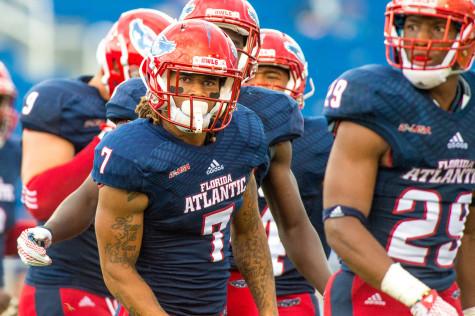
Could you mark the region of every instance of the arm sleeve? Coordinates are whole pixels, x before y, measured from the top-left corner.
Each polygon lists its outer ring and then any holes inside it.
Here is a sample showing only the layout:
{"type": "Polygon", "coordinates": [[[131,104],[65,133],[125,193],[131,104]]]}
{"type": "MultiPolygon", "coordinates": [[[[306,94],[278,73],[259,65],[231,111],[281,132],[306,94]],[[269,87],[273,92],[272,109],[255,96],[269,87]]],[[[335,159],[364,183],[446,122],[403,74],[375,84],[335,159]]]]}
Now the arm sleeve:
{"type": "Polygon", "coordinates": [[[33,177],[23,188],[23,201],[27,209],[37,220],[46,221],[63,200],[76,189],[88,177],[93,165],[94,149],[99,142],[99,140],[96,136],[91,142],[70,161],[67,163],[47,170],[33,177]]]}

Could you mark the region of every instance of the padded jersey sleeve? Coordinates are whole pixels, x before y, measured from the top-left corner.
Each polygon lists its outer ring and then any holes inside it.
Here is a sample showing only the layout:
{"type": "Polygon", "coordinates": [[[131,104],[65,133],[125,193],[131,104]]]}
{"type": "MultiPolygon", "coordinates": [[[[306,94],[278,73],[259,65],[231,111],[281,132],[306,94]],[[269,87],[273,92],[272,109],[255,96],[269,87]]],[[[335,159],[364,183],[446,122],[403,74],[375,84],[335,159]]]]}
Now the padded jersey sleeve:
{"type": "Polygon", "coordinates": [[[255,169],[256,180],[259,185],[267,173],[270,163],[268,151],[268,145],[267,143],[263,125],[257,114],[251,110],[239,104],[233,119],[233,124],[238,125],[240,136],[247,144],[245,151],[241,155],[241,156],[245,155],[251,158],[246,158],[249,162],[249,166],[255,169]]]}
{"type": "Polygon", "coordinates": [[[146,88],[143,83],[141,79],[137,78],[133,78],[123,82],[117,86],[110,100],[106,104],[106,118],[113,121],[118,120],[133,120],[137,118],[137,114],[135,112],[136,107],[139,103],[141,99],[146,93],[146,88]]]}
{"type": "Polygon", "coordinates": [[[69,95],[54,79],[37,84],[28,92],[24,98],[21,116],[20,118],[23,128],[41,132],[45,132],[57,135],[60,135],[61,122],[62,116],[62,105],[69,100],[69,95]]]}
{"type": "Polygon", "coordinates": [[[388,91],[384,84],[384,77],[378,72],[373,71],[373,68],[358,68],[349,71],[340,76],[330,87],[325,101],[324,114],[331,125],[335,127],[335,122],[347,120],[361,125],[371,130],[386,140],[391,147],[398,146],[397,135],[397,128],[388,116],[384,108],[391,106],[387,103],[393,96],[389,97],[392,92],[388,91]]]}
{"type": "Polygon", "coordinates": [[[138,163],[137,154],[134,150],[135,146],[127,142],[127,138],[121,132],[124,126],[107,134],[97,146],[95,150],[92,176],[95,182],[112,187],[129,191],[140,192],[144,192],[144,175],[138,163]]]}
{"type": "Polygon", "coordinates": [[[268,146],[281,142],[294,139],[303,135],[303,117],[299,109],[296,101],[284,93],[271,90],[259,87],[242,87],[238,102],[256,113],[262,121],[268,146]]]}

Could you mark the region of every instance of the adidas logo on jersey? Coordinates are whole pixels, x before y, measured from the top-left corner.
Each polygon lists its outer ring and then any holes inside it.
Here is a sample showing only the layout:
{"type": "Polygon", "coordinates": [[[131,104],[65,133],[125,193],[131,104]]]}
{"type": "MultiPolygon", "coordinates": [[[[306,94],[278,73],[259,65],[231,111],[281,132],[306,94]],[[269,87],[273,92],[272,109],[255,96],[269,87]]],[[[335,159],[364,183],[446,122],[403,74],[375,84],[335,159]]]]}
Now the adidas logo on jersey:
{"type": "Polygon", "coordinates": [[[448,149],[468,149],[468,145],[464,140],[461,135],[460,132],[457,132],[449,141],[447,145],[448,149]]]}
{"type": "Polygon", "coordinates": [[[215,160],[213,158],[213,160],[207,170],[206,174],[209,175],[222,170],[224,169],[224,166],[220,164],[215,160]]]}
{"type": "Polygon", "coordinates": [[[96,305],[88,296],[84,296],[80,301],[78,305],[80,307],[95,307],[96,305]]]}
{"type": "Polygon", "coordinates": [[[385,302],[380,294],[381,293],[376,293],[374,294],[365,300],[364,304],[367,305],[372,305],[385,306],[386,304],[386,302],[385,302]]]}

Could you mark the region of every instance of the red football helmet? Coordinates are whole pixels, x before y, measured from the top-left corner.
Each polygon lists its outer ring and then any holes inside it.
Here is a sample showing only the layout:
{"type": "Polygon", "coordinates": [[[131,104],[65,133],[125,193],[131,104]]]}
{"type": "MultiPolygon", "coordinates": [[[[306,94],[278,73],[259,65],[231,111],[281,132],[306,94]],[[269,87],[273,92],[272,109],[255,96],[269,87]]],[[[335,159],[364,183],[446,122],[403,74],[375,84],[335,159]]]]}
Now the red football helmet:
{"type": "Polygon", "coordinates": [[[238,66],[243,73],[245,78],[251,78],[257,65],[257,58],[260,46],[259,21],[256,11],[247,0],[190,0],[185,6],[182,11],[179,20],[200,19],[217,24],[220,28],[229,29],[245,37],[244,47],[236,47],[241,54],[238,66]]]}
{"type": "Polygon", "coordinates": [[[147,54],[156,36],[169,25],[174,22],[174,19],[159,11],[150,9],[136,9],[123,13],[99,45],[98,52],[98,60],[103,69],[104,73],[102,80],[108,89],[111,96],[117,84],[132,77],[136,77],[140,74],[138,70],[143,59],[147,54]]]}
{"type": "Polygon", "coordinates": [[[385,33],[386,56],[390,65],[402,69],[404,74],[415,86],[425,89],[430,89],[439,85],[444,82],[449,75],[469,70],[472,64],[475,51],[475,5],[472,0],[393,0],[387,4],[386,14],[385,33]],[[409,38],[404,36],[403,27],[405,17],[414,15],[423,16],[442,19],[446,21],[445,34],[442,39],[427,39],[409,38]],[[447,52],[441,65],[429,66],[430,53],[437,51],[447,52]],[[418,60],[424,60],[423,64],[413,62],[409,56],[413,56],[415,51],[422,52],[424,56],[418,56],[418,60]],[[455,26],[458,33],[455,39],[449,38],[449,30],[455,26]]]}
{"type": "Polygon", "coordinates": [[[224,129],[229,123],[232,117],[232,113],[235,108],[240,89],[242,78],[242,73],[237,67],[237,50],[229,37],[214,24],[201,20],[189,20],[175,23],[164,30],[154,42],[149,56],[145,59],[141,69],[142,78],[148,89],[149,105],[163,119],[173,124],[184,131],[197,133],[206,132],[214,132],[224,129]],[[220,78],[220,86],[219,95],[199,96],[185,93],[179,86],[180,76],[188,76],[189,74],[214,76],[220,78]],[[181,105],[177,105],[173,97],[187,98],[181,105]],[[215,103],[209,112],[208,105],[210,101],[215,103]],[[171,74],[176,74],[176,79],[171,82],[171,74]]]}
{"type": "MultiPolygon", "coordinates": [[[[277,30],[271,29],[261,29],[261,47],[258,59],[258,65],[266,65],[277,66],[289,70],[289,81],[285,87],[275,86],[284,91],[299,102],[300,107],[303,108],[304,102],[304,92],[306,87],[306,83],[308,75],[307,64],[304,54],[297,42],[292,38],[286,34],[277,30]]],[[[272,88],[268,85],[265,86],[272,88]]]]}
{"type": "Polygon", "coordinates": [[[9,73],[7,69],[4,64],[0,60],[0,147],[2,147],[4,143],[10,134],[13,130],[16,124],[17,120],[17,116],[16,112],[13,107],[13,103],[17,95],[16,89],[12,81],[9,73]]]}

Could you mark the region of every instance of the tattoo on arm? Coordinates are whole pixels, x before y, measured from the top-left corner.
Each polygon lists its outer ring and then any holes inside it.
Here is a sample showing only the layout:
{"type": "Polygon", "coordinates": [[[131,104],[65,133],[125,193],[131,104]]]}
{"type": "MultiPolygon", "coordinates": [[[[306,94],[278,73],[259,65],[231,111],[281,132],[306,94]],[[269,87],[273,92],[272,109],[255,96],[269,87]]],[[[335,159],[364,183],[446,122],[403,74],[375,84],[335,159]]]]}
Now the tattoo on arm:
{"type": "MultiPolygon", "coordinates": [[[[261,219],[258,212],[257,193],[257,189],[251,189],[246,191],[245,195],[247,195],[246,203],[240,211],[239,225],[247,227],[247,231],[246,238],[233,239],[233,251],[238,268],[247,281],[254,298],[257,306],[262,308],[267,307],[272,300],[268,299],[272,293],[273,287],[268,287],[269,283],[273,284],[274,280],[273,271],[267,241],[261,219]]],[[[248,187],[252,185],[255,187],[256,183],[249,183],[248,187]]]]}
{"type": "Polygon", "coordinates": [[[117,293],[113,293],[113,295],[122,305],[128,312],[129,316],[140,316],[143,314],[141,314],[132,306],[130,306],[130,307],[126,305],[124,300],[122,296],[119,292],[115,292],[117,293]]]}
{"type": "Polygon", "coordinates": [[[138,192],[128,192],[127,195],[127,202],[130,202],[140,195],[140,193],[138,192]]]}
{"type": "Polygon", "coordinates": [[[110,227],[114,235],[114,240],[105,245],[105,252],[109,261],[112,263],[118,263],[127,266],[132,266],[135,264],[138,253],[138,246],[135,245],[137,238],[137,234],[142,225],[138,224],[131,224],[133,220],[133,215],[125,217],[116,217],[114,224],[110,227]]]}

